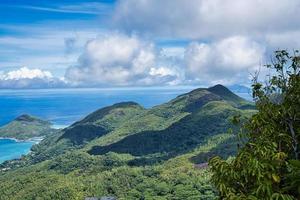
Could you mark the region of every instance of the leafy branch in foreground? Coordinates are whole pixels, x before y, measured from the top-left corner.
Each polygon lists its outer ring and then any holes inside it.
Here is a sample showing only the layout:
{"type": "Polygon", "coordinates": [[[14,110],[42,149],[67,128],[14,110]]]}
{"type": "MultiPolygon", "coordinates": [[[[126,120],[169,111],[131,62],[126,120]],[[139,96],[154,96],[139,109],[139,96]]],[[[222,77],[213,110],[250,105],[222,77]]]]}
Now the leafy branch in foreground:
{"type": "Polygon", "coordinates": [[[212,180],[219,191],[221,199],[257,199],[261,200],[278,199],[287,200],[300,199],[300,167],[299,152],[300,124],[300,56],[298,50],[291,54],[284,50],[280,51],[276,51],[272,64],[265,66],[273,71],[266,83],[260,83],[255,76],[252,87],[253,95],[258,111],[246,124],[243,129],[246,134],[247,141],[239,151],[236,157],[229,161],[222,160],[220,157],[215,157],[210,160],[210,166],[213,173],[212,180]]]}

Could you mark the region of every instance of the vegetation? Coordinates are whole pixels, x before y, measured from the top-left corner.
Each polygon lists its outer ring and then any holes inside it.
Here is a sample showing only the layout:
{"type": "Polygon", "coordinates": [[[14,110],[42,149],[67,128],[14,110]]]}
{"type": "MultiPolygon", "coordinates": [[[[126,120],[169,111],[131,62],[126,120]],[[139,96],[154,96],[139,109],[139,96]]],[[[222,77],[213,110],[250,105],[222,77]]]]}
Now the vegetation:
{"type": "MultiPolygon", "coordinates": [[[[211,102],[203,106],[200,110],[189,115],[174,123],[166,129],[158,131],[145,131],[132,135],[112,144],[105,146],[95,146],[88,152],[92,154],[104,154],[111,151],[119,153],[129,153],[135,156],[143,156],[155,155],[156,157],[155,161],[158,161],[159,156],[163,159],[167,159],[174,156],[189,152],[203,142],[207,138],[213,135],[226,132],[232,126],[228,122],[233,115],[238,114],[246,116],[252,112],[250,111],[241,111],[224,102],[211,102]]],[[[147,159],[139,159],[146,163],[147,159]]]]}
{"type": "Polygon", "coordinates": [[[227,134],[221,134],[213,137],[191,152],[171,159],[161,164],[136,167],[131,166],[127,164],[135,157],[128,154],[109,153],[99,156],[93,156],[78,150],[69,152],[59,156],[52,160],[42,162],[38,164],[20,168],[3,173],[0,177],[0,181],[1,200],[28,199],[84,199],[84,197],[91,196],[99,197],[104,196],[115,196],[119,199],[154,199],[170,199],[211,200],[216,199],[217,194],[210,182],[210,174],[206,168],[200,169],[196,169],[194,163],[190,161],[191,158],[203,152],[207,152],[221,144],[234,136],[227,134]]]}
{"type": "MultiPolygon", "coordinates": [[[[247,139],[235,158],[228,161],[222,160],[219,156],[210,160],[210,164],[213,173],[212,180],[219,190],[221,199],[257,199],[261,200],[278,199],[289,200],[296,199],[300,199],[300,159],[299,155],[300,125],[300,58],[298,50],[292,56],[286,51],[277,51],[272,64],[266,66],[273,70],[266,84],[259,83],[256,76],[253,85],[253,97],[255,98],[258,111],[245,125],[241,132],[247,139]]],[[[238,123],[238,117],[234,120],[238,123]]]]}
{"type": "Polygon", "coordinates": [[[148,109],[144,108],[133,102],[120,103],[98,110],[67,128],[46,137],[40,144],[33,146],[31,153],[19,160],[10,161],[0,165],[0,194],[0,200],[15,199],[82,199],[89,197],[113,196],[119,199],[161,199],[168,200],[195,199],[211,200],[217,198],[217,193],[210,182],[211,175],[207,168],[207,163],[211,156],[221,155],[224,159],[234,155],[237,149],[236,135],[227,133],[227,129],[238,130],[230,122],[233,116],[237,115],[241,116],[241,120],[245,120],[255,113],[253,105],[237,96],[223,86],[218,85],[207,89],[201,88],[186,94],[181,95],[167,103],[148,109]]]}
{"type": "Polygon", "coordinates": [[[14,120],[8,124],[0,128],[0,137],[5,137],[18,139],[23,140],[30,139],[34,137],[43,137],[54,133],[56,129],[52,129],[50,123],[32,116],[26,115],[21,115],[14,120]]]}

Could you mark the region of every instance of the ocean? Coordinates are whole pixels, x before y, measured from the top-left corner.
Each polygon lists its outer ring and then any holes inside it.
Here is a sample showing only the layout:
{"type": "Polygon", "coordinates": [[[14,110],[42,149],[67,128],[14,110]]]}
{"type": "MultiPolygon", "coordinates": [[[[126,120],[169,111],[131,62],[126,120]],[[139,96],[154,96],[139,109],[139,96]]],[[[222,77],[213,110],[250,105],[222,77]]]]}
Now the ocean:
{"type": "Polygon", "coordinates": [[[4,125],[22,114],[28,114],[39,117],[42,119],[48,120],[57,126],[67,126],[89,114],[97,109],[117,103],[127,101],[134,101],[147,108],[166,102],[175,97],[183,93],[188,92],[194,88],[188,87],[183,87],[181,88],[134,88],[112,89],[48,89],[26,90],[0,90],[0,126],[4,125]]]}
{"type": "MultiPolygon", "coordinates": [[[[81,119],[88,114],[102,107],[111,105],[115,103],[127,101],[133,101],[138,103],[146,108],[149,108],[166,102],[181,94],[191,91],[195,87],[167,87],[165,88],[137,88],[107,89],[46,89],[24,90],[0,90],[0,126],[4,125],[22,114],[29,114],[52,122],[54,127],[64,127],[70,125],[76,121],[81,119]]],[[[34,143],[32,142],[17,142],[13,140],[0,139],[0,162],[18,157],[29,152],[30,148],[34,143]]]]}
{"type": "Polygon", "coordinates": [[[29,141],[23,142],[19,142],[12,139],[0,139],[0,163],[2,163],[4,161],[13,159],[18,158],[20,158],[21,155],[27,154],[34,143],[34,142],[29,141]]]}

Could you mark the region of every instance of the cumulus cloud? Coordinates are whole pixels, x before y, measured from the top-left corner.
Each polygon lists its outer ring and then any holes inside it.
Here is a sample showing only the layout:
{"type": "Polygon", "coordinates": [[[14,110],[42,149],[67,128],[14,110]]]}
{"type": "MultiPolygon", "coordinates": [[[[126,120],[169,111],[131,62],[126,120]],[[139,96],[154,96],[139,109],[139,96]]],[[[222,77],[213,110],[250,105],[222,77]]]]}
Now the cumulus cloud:
{"type": "Polygon", "coordinates": [[[53,78],[52,74],[48,71],[43,71],[39,69],[28,69],[27,67],[23,67],[18,70],[10,71],[4,75],[2,75],[2,79],[5,80],[12,80],[29,79],[39,78],[42,79],[49,79],[53,78]]]}
{"type": "Polygon", "coordinates": [[[30,69],[26,67],[23,67],[19,69],[6,72],[0,71],[0,88],[16,89],[27,88],[49,88],[64,87],[66,86],[66,82],[62,79],[56,78],[53,76],[51,72],[38,69],[30,69]]]}
{"type": "Polygon", "coordinates": [[[234,36],[218,40],[208,43],[192,42],[186,47],[167,47],[159,49],[151,42],[147,42],[135,36],[128,36],[121,34],[112,34],[89,41],[86,46],[84,52],[80,57],[76,66],[69,67],[65,75],[66,80],[74,86],[94,86],[116,86],[167,85],[190,84],[212,84],[221,83],[225,84],[242,83],[249,83],[248,76],[259,68],[264,61],[266,49],[260,42],[244,36],[234,36]]]}
{"type": "Polygon", "coordinates": [[[67,69],[65,76],[67,80],[78,86],[82,86],[86,85],[91,86],[99,86],[112,85],[117,86],[140,85],[171,84],[178,78],[177,74],[174,70],[157,64],[157,51],[153,43],[141,40],[135,36],[129,36],[116,33],[111,34],[91,40],[87,43],[84,52],[80,57],[78,61],[78,64],[67,69]]]}
{"type": "Polygon", "coordinates": [[[213,43],[204,43],[192,42],[186,49],[184,56],[184,61],[186,68],[186,76],[188,81],[196,81],[204,83],[210,82],[215,83],[231,84],[237,82],[241,83],[247,81],[246,77],[252,72],[256,71],[260,67],[264,57],[265,52],[265,48],[257,42],[245,37],[239,36],[235,36],[217,41],[213,43]]]}
{"type": "Polygon", "coordinates": [[[296,17],[300,8],[300,0],[287,0],[283,1],[271,0],[192,0],[185,1],[183,0],[124,0],[118,2],[115,10],[112,16],[112,23],[114,28],[120,29],[128,33],[134,32],[144,36],[161,40],[167,39],[180,40],[190,40],[191,42],[185,49],[184,53],[180,53],[181,49],[176,47],[165,52],[168,62],[176,63],[181,66],[182,72],[185,76],[184,79],[186,84],[200,82],[206,84],[222,83],[227,84],[249,82],[247,78],[252,73],[269,60],[274,50],[283,49],[298,49],[300,43],[292,39],[300,37],[300,22],[296,17]]]}
{"type": "Polygon", "coordinates": [[[287,0],[283,1],[271,0],[190,0],[187,1],[181,0],[124,0],[119,1],[115,10],[112,21],[116,28],[120,28],[129,32],[136,31],[143,33],[149,33],[153,35],[167,37],[197,38],[218,37],[227,37],[231,35],[251,34],[255,35],[271,33],[286,30],[294,30],[300,28],[300,22],[297,18],[300,2],[299,0],[287,0]]]}
{"type": "Polygon", "coordinates": [[[64,78],[57,78],[49,71],[38,69],[30,69],[26,67],[6,72],[0,71],[0,88],[44,88],[67,87],[94,87],[117,86],[142,86],[165,85],[194,84],[212,84],[221,83],[226,84],[241,83],[245,83],[250,72],[256,71],[263,61],[265,50],[264,46],[258,42],[247,37],[241,36],[234,36],[208,43],[192,42],[186,47],[170,47],[158,48],[151,42],[143,40],[136,36],[129,36],[122,34],[115,33],[106,35],[91,40],[87,43],[83,52],[75,65],[69,67],[66,72],[64,78]]]}

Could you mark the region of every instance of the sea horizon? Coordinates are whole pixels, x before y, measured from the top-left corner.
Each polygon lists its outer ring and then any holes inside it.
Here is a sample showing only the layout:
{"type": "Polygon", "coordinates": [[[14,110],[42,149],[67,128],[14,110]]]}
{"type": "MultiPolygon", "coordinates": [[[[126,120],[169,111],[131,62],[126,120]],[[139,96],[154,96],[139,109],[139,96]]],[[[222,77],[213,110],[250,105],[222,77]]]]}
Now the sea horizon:
{"type": "MultiPolygon", "coordinates": [[[[150,108],[157,105],[164,103],[184,93],[200,87],[201,86],[182,86],[178,87],[172,86],[167,87],[141,87],[107,88],[71,88],[49,89],[7,89],[1,90],[0,97],[0,105],[3,109],[0,113],[0,126],[3,126],[22,114],[29,114],[51,122],[54,127],[65,127],[79,120],[88,114],[101,108],[117,103],[127,101],[132,101],[137,103],[146,108],[150,108]],[[75,103],[78,106],[74,106],[75,103]]],[[[251,100],[249,93],[235,93],[247,100],[251,100]]]]}

